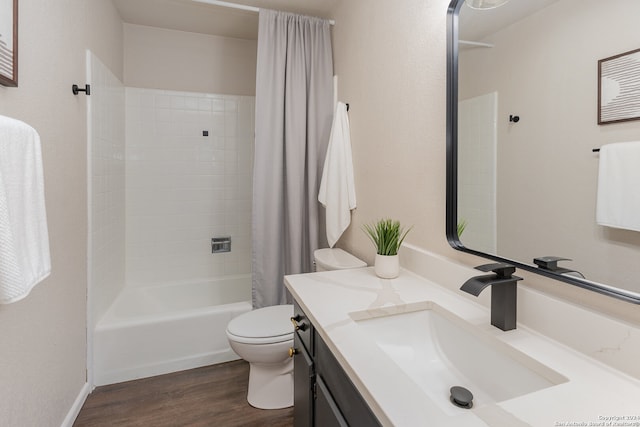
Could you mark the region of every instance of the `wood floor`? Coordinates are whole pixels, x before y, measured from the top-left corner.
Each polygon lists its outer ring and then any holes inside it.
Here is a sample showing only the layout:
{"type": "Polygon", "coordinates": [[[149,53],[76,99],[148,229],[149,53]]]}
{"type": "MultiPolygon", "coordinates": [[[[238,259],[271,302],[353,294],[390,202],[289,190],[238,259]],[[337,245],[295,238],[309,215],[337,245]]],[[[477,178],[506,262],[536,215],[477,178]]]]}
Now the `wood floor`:
{"type": "Polygon", "coordinates": [[[96,388],[87,399],[74,423],[74,427],[105,427],[120,426],[143,427],[169,427],[190,426],[215,427],[252,426],[287,427],[293,426],[293,408],[278,410],[262,410],[251,407],[246,400],[249,365],[242,360],[222,364],[96,388]]]}

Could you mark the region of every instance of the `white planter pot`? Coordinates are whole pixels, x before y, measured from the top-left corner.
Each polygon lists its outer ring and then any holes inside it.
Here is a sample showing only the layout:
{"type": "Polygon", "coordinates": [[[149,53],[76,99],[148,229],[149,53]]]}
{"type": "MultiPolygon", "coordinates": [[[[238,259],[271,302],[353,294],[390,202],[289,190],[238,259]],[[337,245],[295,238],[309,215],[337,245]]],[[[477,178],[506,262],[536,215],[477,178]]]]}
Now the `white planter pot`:
{"type": "Polygon", "coordinates": [[[376,275],[381,278],[388,279],[392,279],[398,277],[400,270],[399,259],[399,255],[382,255],[376,254],[374,265],[374,270],[376,275]]]}

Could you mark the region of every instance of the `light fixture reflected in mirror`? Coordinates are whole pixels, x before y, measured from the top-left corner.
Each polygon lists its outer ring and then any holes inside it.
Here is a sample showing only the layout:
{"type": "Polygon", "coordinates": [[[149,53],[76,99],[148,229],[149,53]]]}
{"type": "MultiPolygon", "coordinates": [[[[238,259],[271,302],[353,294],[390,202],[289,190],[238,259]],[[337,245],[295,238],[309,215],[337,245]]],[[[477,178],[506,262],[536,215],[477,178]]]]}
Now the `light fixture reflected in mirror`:
{"type": "Polygon", "coordinates": [[[471,8],[484,10],[485,9],[491,9],[496,8],[505,4],[510,0],[465,0],[466,4],[471,8]]]}

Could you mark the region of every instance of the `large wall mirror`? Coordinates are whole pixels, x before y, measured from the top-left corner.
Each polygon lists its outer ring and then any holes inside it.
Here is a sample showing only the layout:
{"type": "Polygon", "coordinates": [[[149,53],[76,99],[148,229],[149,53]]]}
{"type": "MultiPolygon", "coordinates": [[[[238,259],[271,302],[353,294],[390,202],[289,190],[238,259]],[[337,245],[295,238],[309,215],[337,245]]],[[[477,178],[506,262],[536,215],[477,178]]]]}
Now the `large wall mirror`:
{"type": "MultiPolygon", "coordinates": [[[[598,125],[598,60],[640,48],[637,18],[640,14],[640,0],[511,0],[453,0],[449,7],[447,170],[447,236],[451,245],[457,249],[498,260],[511,262],[519,267],[640,305],[640,232],[602,226],[596,223],[596,205],[600,154],[593,151],[606,144],[640,140],[640,120],[598,125]]],[[[631,191],[640,191],[640,185],[629,185],[631,191]]]]}

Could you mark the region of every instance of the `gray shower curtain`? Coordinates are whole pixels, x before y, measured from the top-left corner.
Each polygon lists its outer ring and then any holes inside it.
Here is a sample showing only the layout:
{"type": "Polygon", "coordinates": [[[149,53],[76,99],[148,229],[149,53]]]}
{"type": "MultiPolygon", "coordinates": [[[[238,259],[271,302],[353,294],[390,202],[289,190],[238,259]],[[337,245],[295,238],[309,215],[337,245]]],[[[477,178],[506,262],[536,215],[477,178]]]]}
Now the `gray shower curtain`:
{"type": "Polygon", "coordinates": [[[330,131],[333,108],[333,67],[329,21],[320,19],[261,9],[259,23],[256,91],[255,152],[253,188],[252,240],[253,306],[257,308],[289,302],[283,282],[284,275],[311,271],[314,250],[319,246],[319,204],[317,200],[319,182],[330,131]]]}

